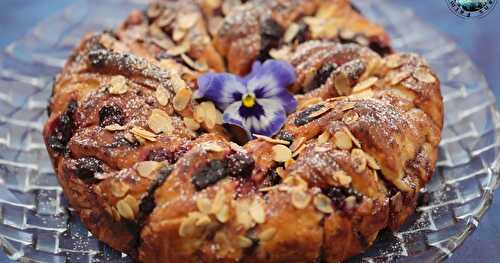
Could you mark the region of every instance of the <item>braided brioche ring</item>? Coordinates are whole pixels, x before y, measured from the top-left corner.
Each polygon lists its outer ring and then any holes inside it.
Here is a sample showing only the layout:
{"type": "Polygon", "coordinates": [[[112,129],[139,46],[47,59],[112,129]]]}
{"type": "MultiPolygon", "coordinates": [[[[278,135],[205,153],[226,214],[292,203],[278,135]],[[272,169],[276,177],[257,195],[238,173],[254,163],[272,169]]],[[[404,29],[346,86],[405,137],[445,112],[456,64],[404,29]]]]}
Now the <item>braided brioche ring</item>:
{"type": "Polygon", "coordinates": [[[443,119],[443,108],[438,79],[421,58],[413,54],[396,54],[380,57],[390,52],[385,33],[353,10],[347,1],[332,1],[327,9],[319,2],[302,0],[264,1],[255,0],[229,11],[219,31],[211,33],[208,23],[222,11],[202,1],[151,6],[145,13],[133,13],[115,34],[87,35],[70,58],[57,80],[49,109],[50,117],[44,128],[44,137],[59,180],[69,201],[84,223],[98,239],[142,262],[338,262],[363,251],[373,243],[383,228],[398,229],[414,211],[419,191],[430,179],[434,172],[443,119]],[[202,65],[188,63],[203,60],[210,69],[221,71],[227,67],[231,72],[244,73],[255,59],[272,52],[261,42],[269,16],[284,29],[305,15],[313,15],[322,19],[338,14],[340,20],[328,22],[368,36],[370,49],[356,43],[342,44],[329,33],[311,27],[305,36],[282,49],[278,58],[288,61],[295,69],[298,79],[290,89],[297,93],[298,107],[275,138],[259,137],[241,147],[231,141],[231,136],[222,124],[220,113],[212,104],[191,99],[196,79],[203,70],[202,65]],[[196,45],[175,47],[186,52],[181,63],[167,46],[170,36],[155,31],[162,20],[174,20],[172,39],[178,34],[196,45]],[[177,17],[188,14],[197,17],[194,22],[184,22],[177,17]],[[193,24],[181,33],[175,31],[185,23],[193,24]],[[213,45],[199,40],[214,35],[213,45]],[[149,32],[137,39],[145,23],[149,32]],[[168,10],[180,11],[169,19],[168,10]],[[255,47],[241,51],[249,43],[255,47]],[[239,24],[241,32],[231,31],[239,24]]]}

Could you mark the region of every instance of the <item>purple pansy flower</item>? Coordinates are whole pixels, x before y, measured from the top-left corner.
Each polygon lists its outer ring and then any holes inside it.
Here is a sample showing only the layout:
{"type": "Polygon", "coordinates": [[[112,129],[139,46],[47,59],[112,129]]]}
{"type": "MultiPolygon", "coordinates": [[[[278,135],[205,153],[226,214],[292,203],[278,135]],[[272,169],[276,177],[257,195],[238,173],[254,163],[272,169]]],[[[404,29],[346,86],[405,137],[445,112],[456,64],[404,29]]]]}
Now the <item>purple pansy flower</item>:
{"type": "Polygon", "coordinates": [[[196,93],[196,97],[203,98],[213,101],[223,112],[224,123],[236,125],[242,128],[249,134],[257,134],[271,136],[277,133],[283,125],[286,119],[286,115],[294,111],[297,105],[296,101],[292,94],[286,88],[295,81],[296,75],[293,67],[288,62],[277,60],[268,60],[262,64],[259,62],[255,62],[250,73],[246,76],[242,78],[238,76],[227,73],[208,73],[198,78],[198,89],[196,93]]]}

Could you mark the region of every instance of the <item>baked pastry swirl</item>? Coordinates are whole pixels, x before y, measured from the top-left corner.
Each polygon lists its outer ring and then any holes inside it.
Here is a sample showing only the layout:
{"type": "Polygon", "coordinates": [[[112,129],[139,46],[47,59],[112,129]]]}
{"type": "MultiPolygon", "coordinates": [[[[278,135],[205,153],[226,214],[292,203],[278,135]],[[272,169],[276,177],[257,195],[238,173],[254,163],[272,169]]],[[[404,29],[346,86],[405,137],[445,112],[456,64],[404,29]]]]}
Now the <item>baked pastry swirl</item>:
{"type": "Polygon", "coordinates": [[[381,27],[368,21],[346,0],[315,1],[301,0],[252,0],[243,4],[238,1],[191,0],[187,1],[165,1],[151,5],[143,12],[136,11],[115,31],[87,35],[69,58],[61,74],[57,77],[49,109],[50,116],[43,133],[57,176],[70,203],[84,223],[97,238],[140,262],[337,262],[360,253],[372,244],[382,229],[397,230],[414,211],[419,192],[434,173],[443,120],[443,109],[439,80],[422,58],[414,54],[393,54],[387,35],[381,27]],[[235,136],[222,119],[222,114],[212,102],[197,99],[192,93],[198,88],[196,81],[206,70],[247,74],[254,60],[281,59],[293,66],[298,79],[289,87],[298,102],[297,110],[288,117],[282,129],[273,137],[258,136],[241,146],[232,141],[235,136]]]}

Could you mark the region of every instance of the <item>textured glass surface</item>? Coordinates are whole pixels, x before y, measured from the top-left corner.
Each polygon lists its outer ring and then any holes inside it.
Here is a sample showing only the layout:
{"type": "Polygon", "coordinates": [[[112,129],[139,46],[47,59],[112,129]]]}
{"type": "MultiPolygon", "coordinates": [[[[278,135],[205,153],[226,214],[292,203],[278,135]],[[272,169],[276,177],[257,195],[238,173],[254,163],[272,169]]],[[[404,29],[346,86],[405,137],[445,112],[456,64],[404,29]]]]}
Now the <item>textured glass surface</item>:
{"type": "MultiPolygon", "coordinates": [[[[118,0],[80,0],[59,15],[49,18],[37,26],[23,38],[10,45],[0,53],[0,240],[3,248],[10,258],[24,261],[53,262],[130,262],[128,258],[94,239],[68,207],[55,177],[42,140],[41,128],[47,117],[46,109],[47,101],[51,93],[53,76],[58,73],[72,48],[86,31],[96,31],[116,26],[131,10],[145,5],[144,1],[118,0]]],[[[365,14],[385,26],[392,36],[394,46],[400,51],[416,52],[424,56],[440,76],[445,104],[445,122],[437,172],[422,195],[423,199],[416,215],[397,233],[384,232],[372,248],[352,261],[377,262],[399,261],[410,262],[439,261],[449,256],[474,230],[490,204],[498,177],[499,124],[500,116],[494,108],[495,99],[482,74],[464,53],[455,44],[414,16],[412,12],[399,8],[389,1],[373,0],[357,0],[356,3],[365,14]]]]}

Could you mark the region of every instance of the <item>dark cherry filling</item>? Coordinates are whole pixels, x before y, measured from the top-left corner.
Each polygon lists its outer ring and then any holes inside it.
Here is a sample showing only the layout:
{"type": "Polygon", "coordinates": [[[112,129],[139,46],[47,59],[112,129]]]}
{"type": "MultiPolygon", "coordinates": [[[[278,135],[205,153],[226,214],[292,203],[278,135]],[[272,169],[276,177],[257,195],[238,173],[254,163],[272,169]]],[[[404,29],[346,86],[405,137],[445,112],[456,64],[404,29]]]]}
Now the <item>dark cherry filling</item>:
{"type": "Polygon", "coordinates": [[[240,178],[247,178],[250,176],[255,165],[255,162],[252,157],[244,153],[240,152],[236,152],[231,154],[222,160],[211,160],[192,177],[192,182],[198,192],[203,189],[216,183],[227,176],[235,177],[240,178]]]}
{"type": "Polygon", "coordinates": [[[320,69],[317,72],[313,79],[313,80],[303,92],[307,92],[318,88],[322,86],[326,82],[333,72],[335,70],[338,68],[338,65],[334,63],[327,63],[323,65],[322,65],[320,69]]]}
{"type": "Polygon", "coordinates": [[[76,162],[76,168],[75,175],[79,178],[85,181],[92,180],[94,179],[94,175],[97,173],[103,172],[103,167],[102,169],[103,162],[93,157],[82,157],[84,158],[77,159],[76,162]]]}
{"type": "Polygon", "coordinates": [[[299,30],[292,42],[296,41],[297,42],[300,44],[310,39],[311,38],[310,33],[309,26],[305,23],[301,21],[298,25],[299,25],[299,30]]]}
{"type": "Polygon", "coordinates": [[[60,153],[64,153],[67,144],[71,138],[76,128],[74,123],[75,119],[74,115],[76,111],[77,107],[77,103],[75,100],[71,100],[68,105],[66,111],[60,116],[55,129],[51,136],[49,137],[48,142],[49,148],[56,152],[60,153]]]}
{"type": "Polygon", "coordinates": [[[116,106],[112,105],[108,106],[103,106],[99,111],[99,123],[101,127],[104,127],[113,124],[117,124],[121,125],[125,124],[125,119],[124,114],[122,110],[116,106]]]}
{"type": "Polygon", "coordinates": [[[318,111],[324,107],[324,105],[322,104],[319,104],[312,106],[303,111],[299,112],[294,122],[295,125],[297,126],[301,126],[306,124],[310,122],[315,119],[310,117],[313,113],[318,111]]]}
{"type": "Polygon", "coordinates": [[[284,131],[280,131],[277,137],[278,138],[281,140],[284,140],[290,142],[290,144],[292,144],[294,140],[294,139],[293,135],[288,132],[283,130],[284,131]]]}
{"type": "Polygon", "coordinates": [[[329,187],[330,188],[323,189],[323,193],[329,197],[332,201],[335,206],[339,208],[342,207],[345,199],[350,196],[355,196],[357,202],[361,202],[363,199],[363,195],[355,190],[356,189],[349,188],[329,187]]]}
{"type": "Polygon", "coordinates": [[[139,222],[152,212],[156,204],[155,203],[154,198],[154,194],[157,188],[159,188],[166,180],[169,177],[173,170],[173,166],[166,166],[159,171],[159,175],[155,179],[150,185],[147,192],[146,196],[142,199],[140,204],[139,207],[140,214],[139,218],[139,222]]]}
{"type": "Polygon", "coordinates": [[[280,41],[285,31],[276,21],[271,18],[268,18],[262,22],[261,27],[261,47],[260,52],[258,58],[259,61],[264,61],[270,58],[269,51],[273,48],[279,47],[280,41]]]}

